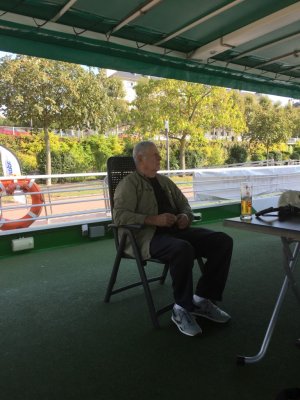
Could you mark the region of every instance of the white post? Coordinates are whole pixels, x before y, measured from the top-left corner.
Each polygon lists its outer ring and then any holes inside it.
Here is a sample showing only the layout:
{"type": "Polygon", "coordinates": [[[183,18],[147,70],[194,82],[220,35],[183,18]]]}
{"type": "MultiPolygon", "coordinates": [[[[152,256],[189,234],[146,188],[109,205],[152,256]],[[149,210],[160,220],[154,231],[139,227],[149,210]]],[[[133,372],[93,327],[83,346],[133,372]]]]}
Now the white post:
{"type": "Polygon", "coordinates": [[[167,167],[168,172],[170,169],[169,151],[169,121],[167,120],[165,120],[165,126],[166,142],[166,151],[167,167]]]}

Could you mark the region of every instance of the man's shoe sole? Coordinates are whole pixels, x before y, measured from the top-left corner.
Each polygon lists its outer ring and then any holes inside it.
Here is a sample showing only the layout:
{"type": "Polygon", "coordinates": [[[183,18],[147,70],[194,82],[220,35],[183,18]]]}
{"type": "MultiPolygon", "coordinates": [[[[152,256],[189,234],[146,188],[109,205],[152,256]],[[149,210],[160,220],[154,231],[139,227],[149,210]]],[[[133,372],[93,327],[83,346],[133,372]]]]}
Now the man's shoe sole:
{"type": "Polygon", "coordinates": [[[231,317],[230,317],[226,320],[224,321],[218,320],[208,316],[209,315],[203,314],[199,314],[201,313],[191,311],[191,314],[195,316],[196,317],[202,317],[210,320],[217,323],[221,323],[223,324],[228,323],[231,319],[231,317]]]}
{"type": "Polygon", "coordinates": [[[202,330],[200,330],[200,332],[194,335],[193,335],[182,330],[179,325],[178,325],[176,321],[173,317],[172,315],[171,318],[171,319],[177,327],[178,329],[181,333],[191,337],[200,336],[202,334],[202,330]]]}

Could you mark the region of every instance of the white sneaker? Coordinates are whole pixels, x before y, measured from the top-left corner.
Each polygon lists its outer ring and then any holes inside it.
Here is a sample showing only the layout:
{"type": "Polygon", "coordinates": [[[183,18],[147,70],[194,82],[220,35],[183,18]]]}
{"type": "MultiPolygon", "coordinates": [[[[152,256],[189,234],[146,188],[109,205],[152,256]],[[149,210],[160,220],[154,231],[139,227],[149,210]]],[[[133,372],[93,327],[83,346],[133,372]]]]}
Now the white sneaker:
{"type": "Polygon", "coordinates": [[[196,316],[204,317],[218,323],[224,323],[228,322],[231,318],[229,314],[222,310],[214,304],[208,299],[204,299],[198,302],[193,301],[194,305],[194,309],[191,313],[196,316]]]}
{"type": "Polygon", "coordinates": [[[174,307],[172,312],[172,316],[171,319],[177,326],[181,333],[182,333],[189,336],[194,336],[199,335],[203,332],[202,331],[200,327],[191,313],[184,309],[177,309],[174,307]]]}

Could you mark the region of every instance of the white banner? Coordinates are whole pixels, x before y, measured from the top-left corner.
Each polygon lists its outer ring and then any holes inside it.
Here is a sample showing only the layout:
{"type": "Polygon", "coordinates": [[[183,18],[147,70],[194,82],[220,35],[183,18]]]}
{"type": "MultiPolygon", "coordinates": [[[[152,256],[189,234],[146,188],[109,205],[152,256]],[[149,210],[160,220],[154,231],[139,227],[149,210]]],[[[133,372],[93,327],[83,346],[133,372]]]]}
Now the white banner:
{"type": "Polygon", "coordinates": [[[195,197],[196,201],[216,199],[240,200],[240,186],[241,182],[245,181],[249,183],[253,186],[253,196],[254,198],[290,190],[296,190],[300,191],[300,165],[285,165],[283,166],[247,167],[217,168],[195,170],[193,178],[193,182],[195,197]]]}
{"type": "Polygon", "coordinates": [[[2,163],[3,175],[8,177],[13,176],[17,176],[21,175],[20,165],[18,160],[14,154],[6,148],[2,146],[0,146],[1,161],[2,163]]]}
{"type": "MultiPolygon", "coordinates": [[[[17,176],[21,175],[21,171],[19,162],[16,156],[10,151],[6,148],[2,146],[0,146],[1,162],[2,163],[3,175],[6,177],[10,177],[17,176]]],[[[13,197],[15,201],[23,204],[27,202],[26,201],[25,196],[21,195],[17,195],[13,197]]]]}

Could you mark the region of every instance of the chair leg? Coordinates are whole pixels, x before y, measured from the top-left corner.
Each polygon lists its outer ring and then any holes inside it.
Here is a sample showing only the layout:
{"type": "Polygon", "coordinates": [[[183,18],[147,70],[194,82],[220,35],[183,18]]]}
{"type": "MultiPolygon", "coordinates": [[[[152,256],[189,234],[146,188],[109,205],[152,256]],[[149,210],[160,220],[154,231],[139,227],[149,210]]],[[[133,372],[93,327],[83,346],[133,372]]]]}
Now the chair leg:
{"type": "Polygon", "coordinates": [[[125,237],[123,238],[122,238],[116,255],[113,267],[108,286],[106,292],[104,300],[106,303],[110,301],[110,299],[117,276],[122,256],[123,250],[125,243],[126,237],[125,237]]]}
{"type": "Polygon", "coordinates": [[[121,260],[121,257],[117,255],[115,259],[115,260],[110,278],[108,286],[106,292],[104,300],[106,303],[110,301],[110,299],[114,285],[116,281],[117,275],[118,273],[121,260]]]}
{"type": "Polygon", "coordinates": [[[157,312],[155,308],[150,288],[147,276],[144,267],[141,255],[140,250],[137,245],[135,238],[132,232],[128,230],[128,235],[130,239],[134,254],[141,280],[144,290],[146,299],[148,306],[152,322],[155,328],[159,328],[159,324],[158,319],[157,312]]]}
{"type": "Polygon", "coordinates": [[[140,276],[144,290],[147,303],[153,325],[156,329],[160,327],[156,311],[154,304],[153,299],[149,285],[145,270],[143,265],[139,258],[136,258],[136,261],[140,275],[140,276]]]}
{"type": "Polygon", "coordinates": [[[162,275],[161,274],[160,284],[164,284],[169,270],[169,265],[167,264],[165,264],[164,267],[162,275]]]}
{"type": "Polygon", "coordinates": [[[107,289],[104,300],[105,302],[109,302],[111,295],[120,291],[139,285],[143,286],[146,299],[151,319],[154,327],[159,328],[158,316],[167,310],[171,309],[172,305],[169,305],[160,310],[156,310],[153,300],[152,294],[150,289],[149,282],[156,280],[160,280],[162,284],[165,281],[169,267],[166,263],[163,272],[160,278],[156,278],[148,281],[148,278],[145,271],[145,264],[142,259],[139,249],[137,246],[134,238],[132,232],[128,231],[122,237],[120,242],[107,289]],[[132,245],[135,257],[134,257],[137,265],[141,281],[116,290],[112,290],[115,284],[121,261],[124,250],[127,236],[131,241],[132,245]]]}

